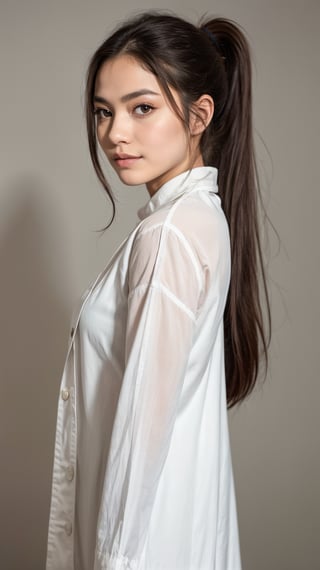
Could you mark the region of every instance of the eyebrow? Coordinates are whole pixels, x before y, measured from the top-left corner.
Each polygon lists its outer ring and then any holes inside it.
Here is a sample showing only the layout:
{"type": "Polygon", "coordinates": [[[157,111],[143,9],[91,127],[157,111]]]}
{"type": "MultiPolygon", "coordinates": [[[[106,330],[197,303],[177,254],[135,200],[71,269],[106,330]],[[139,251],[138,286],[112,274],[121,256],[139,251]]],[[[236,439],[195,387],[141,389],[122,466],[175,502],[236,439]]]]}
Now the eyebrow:
{"type": "MultiPolygon", "coordinates": [[[[160,93],[158,93],[148,89],[140,89],[142,90],[135,91],[127,94],[121,97],[120,101],[124,103],[144,95],[151,95],[160,96],[160,93]]],[[[102,103],[108,105],[108,101],[102,97],[95,95],[94,98],[94,102],[102,103]]]]}

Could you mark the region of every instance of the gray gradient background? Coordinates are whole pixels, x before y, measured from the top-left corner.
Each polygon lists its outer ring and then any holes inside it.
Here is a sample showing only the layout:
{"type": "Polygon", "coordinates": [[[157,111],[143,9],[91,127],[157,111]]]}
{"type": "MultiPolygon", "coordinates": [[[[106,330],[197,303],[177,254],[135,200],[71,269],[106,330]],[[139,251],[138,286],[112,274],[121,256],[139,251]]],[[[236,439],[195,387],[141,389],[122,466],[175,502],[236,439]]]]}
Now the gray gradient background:
{"type": "MultiPolygon", "coordinates": [[[[100,239],[95,231],[106,222],[111,211],[97,182],[88,157],[83,116],[83,88],[85,68],[91,54],[112,26],[133,11],[129,1],[110,3],[100,0],[89,1],[1,0],[0,5],[1,102],[0,107],[1,164],[0,173],[1,338],[0,375],[1,496],[0,567],[5,570],[40,570],[44,569],[57,398],[69,332],[69,322],[75,300],[106,263],[119,242],[136,223],[136,211],[149,197],[143,188],[123,188],[112,178],[119,211],[115,225],[100,239]]],[[[263,137],[273,161],[257,134],[257,149],[266,209],[281,238],[281,248],[271,230],[269,246],[269,277],[273,318],[273,334],[270,369],[266,382],[239,408],[230,413],[230,428],[244,570],[316,570],[320,568],[319,529],[319,298],[319,140],[319,2],[310,0],[221,0],[173,1],[161,4],[152,0],[135,4],[134,11],[150,8],[169,8],[195,22],[204,12],[233,18],[246,28],[254,54],[254,107],[256,132],[263,137]]]]}

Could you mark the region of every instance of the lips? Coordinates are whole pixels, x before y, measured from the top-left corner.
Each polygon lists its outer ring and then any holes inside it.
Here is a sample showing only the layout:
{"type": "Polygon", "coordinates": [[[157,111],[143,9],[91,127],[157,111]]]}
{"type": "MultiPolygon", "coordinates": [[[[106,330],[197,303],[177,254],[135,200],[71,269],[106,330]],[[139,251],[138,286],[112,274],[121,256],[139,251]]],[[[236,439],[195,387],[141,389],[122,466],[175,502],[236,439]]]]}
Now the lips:
{"type": "Polygon", "coordinates": [[[118,153],[113,156],[114,161],[115,160],[133,159],[137,159],[142,157],[139,156],[126,154],[124,153],[118,153]]]}
{"type": "Polygon", "coordinates": [[[120,167],[127,168],[134,165],[135,164],[142,158],[141,156],[131,155],[124,153],[118,153],[113,156],[113,159],[116,164],[120,167]]]}

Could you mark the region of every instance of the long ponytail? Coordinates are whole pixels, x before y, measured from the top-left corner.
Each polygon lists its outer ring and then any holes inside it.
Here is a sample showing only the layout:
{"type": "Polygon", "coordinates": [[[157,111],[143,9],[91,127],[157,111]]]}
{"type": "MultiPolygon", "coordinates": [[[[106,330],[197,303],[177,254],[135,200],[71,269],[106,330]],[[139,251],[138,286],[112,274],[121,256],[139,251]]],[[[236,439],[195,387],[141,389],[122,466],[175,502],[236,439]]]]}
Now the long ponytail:
{"type": "Polygon", "coordinates": [[[216,18],[205,23],[201,26],[208,35],[223,61],[227,81],[226,96],[212,123],[212,139],[213,143],[209,144],[209,131],[206,135],[205,145],[207,162],[217,165],[219,176],[218,183],[224,212],[229,224],[231,244],[231,281],[224,316],[225,346],[225,358],[228,406],[231,407],[248,395],[252,391],[257,378],[260,358],[264,355],[266,368],[268,363],[268,346],[270,341],[271,317],[261,244],[258,211],[262,202],[255,157],[252,124],[252,91],[250,50],[246,39],[240,28],[228,19],[216,18]],[[266,316],[269,334],[265,334],[263,312],[261,301],[261,289],[266,302],[266,316]]]}

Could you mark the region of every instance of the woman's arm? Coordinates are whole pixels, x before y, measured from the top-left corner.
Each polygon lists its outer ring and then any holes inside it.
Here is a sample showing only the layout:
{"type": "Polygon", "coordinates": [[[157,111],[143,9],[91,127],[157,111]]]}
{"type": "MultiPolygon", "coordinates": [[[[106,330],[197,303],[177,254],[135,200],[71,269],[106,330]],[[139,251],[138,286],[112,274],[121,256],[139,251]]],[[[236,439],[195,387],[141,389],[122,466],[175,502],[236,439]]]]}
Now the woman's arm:
{"type": "Polygon", "coordinates": [[[126,341],[126,363],[112,438],[100,515],[97,560],[109,561],[105,567],[109,570],[133,570],[137,567],[145,541],[160,475],[167,456],[193,338],[195,318],[202,286],[201,268],[192,249],[184,237],[172,227],[160,226],[139,234],[133,247],[129,269],[129,287],[126,341]]]}

